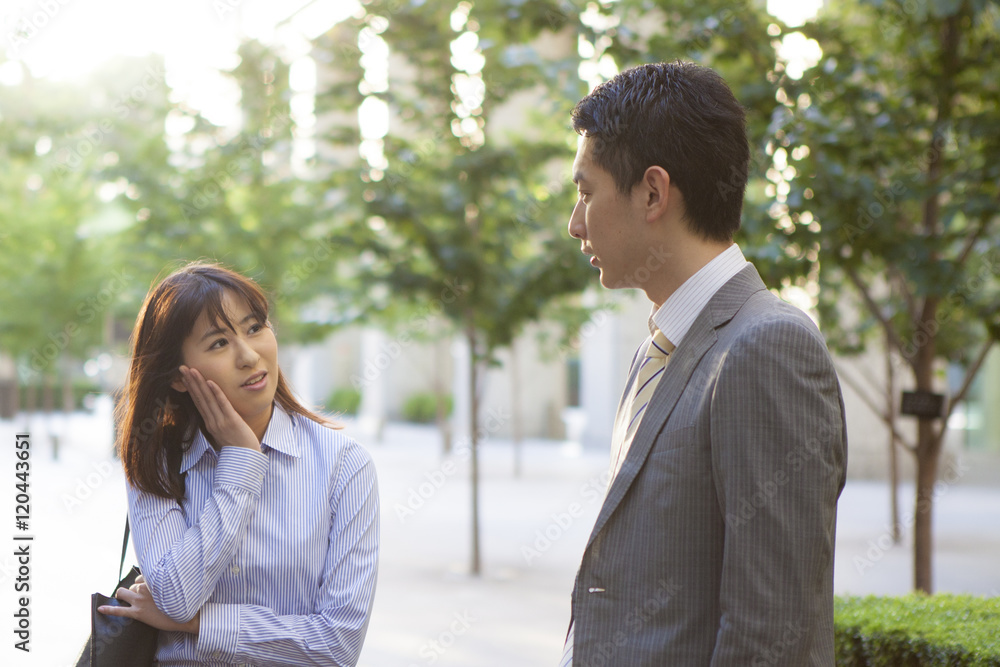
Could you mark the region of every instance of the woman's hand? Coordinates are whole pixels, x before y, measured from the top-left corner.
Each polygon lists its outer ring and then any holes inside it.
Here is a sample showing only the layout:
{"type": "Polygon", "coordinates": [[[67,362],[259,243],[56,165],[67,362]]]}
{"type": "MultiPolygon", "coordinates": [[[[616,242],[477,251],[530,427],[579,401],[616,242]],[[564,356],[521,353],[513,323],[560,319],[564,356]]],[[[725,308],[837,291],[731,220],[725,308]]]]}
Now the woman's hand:
{"type": "Polygon", "coordinates": [[[123,607],[104,605],[98,607],[98,611],[107,615],[127,617],[140,621],[160,630],[186,632],[194,634],[198,634],[200,626],[200,611],[187,623],[179,623],[173,620],[158,609],[153,600],[151,592],[142,575],[139,575],[133,585],[129,588],[119,588],[115,595],[118,600],[128,603],[130,607],[123,607]]]}
{"type": "Polygon", "coordinates": [[[205,379],[196,369],[181,365],[180,370],[184,384],[202,417],[206,428],[220,447],[229,446],[236,446],[260,451],[260,442],[250,427],[236,411],[219,386],[215,382],[205,379]]]}

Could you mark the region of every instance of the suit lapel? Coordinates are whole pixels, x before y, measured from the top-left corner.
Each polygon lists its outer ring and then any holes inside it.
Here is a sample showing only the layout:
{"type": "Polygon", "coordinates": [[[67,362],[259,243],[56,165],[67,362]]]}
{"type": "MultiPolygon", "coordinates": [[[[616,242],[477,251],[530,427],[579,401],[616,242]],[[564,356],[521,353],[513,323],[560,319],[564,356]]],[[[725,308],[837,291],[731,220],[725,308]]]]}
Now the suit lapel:
{"type": "MultiPolygon", "coordinates": [[[[664,377],[658,385],[636,432],[625,460],[608,493],[588,542],[588,548],[618,506],[639,473],[658,435],[669,418],[700,361],[717,340],[716,328],[727,324],[751,295],[766,288],[754,266],[749,264],[719,289],[702,310],[680,344],[671,355],[664,377]]],[[[629,377],[628,388],[632,385],[635,368],[629,377]]]]}

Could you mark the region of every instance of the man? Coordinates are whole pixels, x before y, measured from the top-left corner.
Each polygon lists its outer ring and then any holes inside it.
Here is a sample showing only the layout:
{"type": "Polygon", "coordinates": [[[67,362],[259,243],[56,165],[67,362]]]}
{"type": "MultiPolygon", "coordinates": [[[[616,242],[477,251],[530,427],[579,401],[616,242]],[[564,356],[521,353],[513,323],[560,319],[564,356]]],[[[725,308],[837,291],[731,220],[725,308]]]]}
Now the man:
{"type": "Polygon", "coordinates": [[[636,67],[595,88],[573,111],[574,128],[582,137],[572,175],[580,194],[568,226],[608,288],[640,288],[652,302],[651,335],[637,351],[619,408],[612,444],[612,481],[582,558],[573,593],[572,618],[562,663],[581,667],[833,665],[833,559],[837,500],[845,480],[846,446],[843,402],[837,377],[821,334],[805,314],[771,294],[731,238],[738,231],[749,163],[744,111],[720,75],[696,64],[677,62],[636,67]]]}

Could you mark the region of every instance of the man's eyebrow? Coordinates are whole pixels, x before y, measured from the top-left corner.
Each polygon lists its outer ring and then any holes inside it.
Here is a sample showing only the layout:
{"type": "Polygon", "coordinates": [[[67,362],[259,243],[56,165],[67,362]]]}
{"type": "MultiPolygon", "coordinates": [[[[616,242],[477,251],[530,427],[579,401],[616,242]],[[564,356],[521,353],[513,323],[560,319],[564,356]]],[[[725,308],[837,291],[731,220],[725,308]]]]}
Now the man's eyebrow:
{"type": "MultiPolygon", "coordinates": [[[[215,327],[207,332],[203,335],[199,342],[203,341],[208,338],[212,336],[225,333],[225,329],[219,327],[215,327]]],[[[242,325],[252,319],[258,319],[256,315],[252,312],[245,317],[237,324],[242,325]]]]}
{"type": "Polygon", "coordinates": [[[574,184],[578,184],[585,179],[582,171],[577,170],[573,175],[572,181],[574,184]]]}

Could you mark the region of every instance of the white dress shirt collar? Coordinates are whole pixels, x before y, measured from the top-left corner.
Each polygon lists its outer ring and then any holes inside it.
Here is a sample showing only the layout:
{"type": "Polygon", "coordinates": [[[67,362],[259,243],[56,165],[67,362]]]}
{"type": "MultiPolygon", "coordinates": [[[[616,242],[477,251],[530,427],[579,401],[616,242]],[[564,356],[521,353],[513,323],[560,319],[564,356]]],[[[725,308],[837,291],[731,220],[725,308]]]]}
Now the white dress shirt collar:
{"type": "MultiPolygon", "coordinates": [[[[295,416],[288,413],[275,401],[273,405],[272,415],[262,440],[262,445],[292,456],[300,456],[300,451],[293,429],[295,425],[295,416]]],[[[195,435],[191,445],[183,454],[180,472],[184,473],[196,465],[203,455],[210,451],[217,455],[200,428],[195,435]]]]}
{"type": "Polygon", "coordinates": [[[683,339],[699,314],[718,290],[748,264],[739,247],[734,243],[685,281],[657,310],[654,304],[650,319],[650,329],[658,328],[675,347],[679,347],[683,339]]]}

